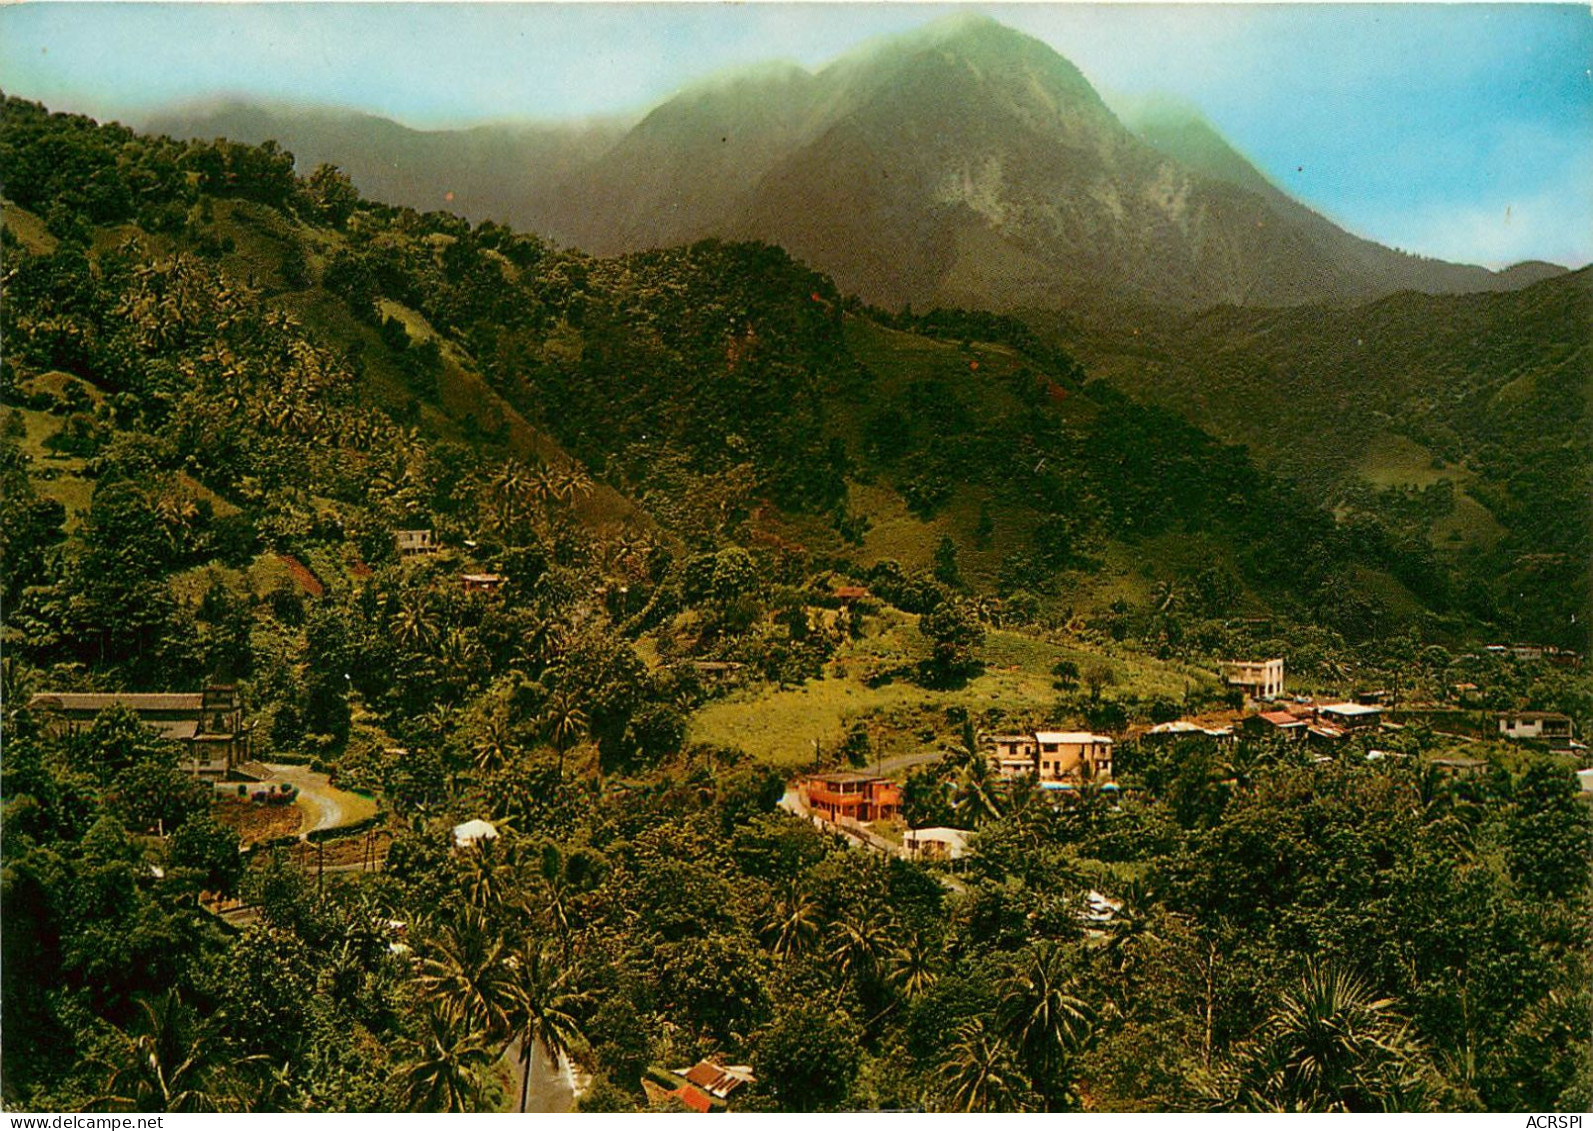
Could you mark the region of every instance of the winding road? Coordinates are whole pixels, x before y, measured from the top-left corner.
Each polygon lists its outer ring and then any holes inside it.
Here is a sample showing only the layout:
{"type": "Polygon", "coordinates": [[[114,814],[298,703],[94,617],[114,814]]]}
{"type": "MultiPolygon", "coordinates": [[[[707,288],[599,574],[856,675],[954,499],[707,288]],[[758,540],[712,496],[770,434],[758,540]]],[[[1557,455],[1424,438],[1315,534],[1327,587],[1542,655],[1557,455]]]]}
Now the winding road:
{"type": "Polygon", "coordinates": [[[306,814],[300,829],[300,835],[354,824],[371,814],[362,810],[368,808],[374,813],[374,804],[362,797],[331,786],[329,776],[300,765],[265,762],[264,767],[270,772],[272,780],[292,784],[297,791],[296,803],[306,814]]]}

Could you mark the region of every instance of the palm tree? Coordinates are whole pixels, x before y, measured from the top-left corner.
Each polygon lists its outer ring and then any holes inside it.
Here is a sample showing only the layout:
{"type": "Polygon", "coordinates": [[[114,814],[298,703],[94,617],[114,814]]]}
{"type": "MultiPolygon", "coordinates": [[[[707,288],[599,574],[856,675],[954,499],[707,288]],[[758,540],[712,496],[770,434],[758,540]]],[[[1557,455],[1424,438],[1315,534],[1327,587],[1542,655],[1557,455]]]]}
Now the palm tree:
{"type": "Polygon", "coordinates": [[[1274,751],[1269,744],[1246,741],[1231,743],[1217,771],[1233,783],[1236,793],[1248,792],[1257,774],[1274,761],[1274,751]]]}
{"type": "Polygon", "coordinates": [[[593,486],[590,477],[578,466],[570,463],[553,476],[553,496],[567,506],[572,505],[577,497],[583,498],[590,495],[593,486]]]}
{"type": "Polygon", "coordinates": [[[509,722],[501,713],[494,713],[486,722],[472,746],[472,762],[475,768],[485,773],[495,772],[502,769],[512,756],[514,747],[512,732],[509,722]]]}
{"type": "Polygon", "coordinates": [[[569,901],[572,893],[566,859],[555,844],[547,844],[542,849],[539,861],[539,870],[542,889],[545,894],[545,906],[546,918],[559,936],[565,964],[572,964],[572,930],[569,901]]]}
{"type": "Polygon", "coordinates": [[[1041,940],[1024,952],[1002,985],[1001,1010],[1007,1030],[1036,1086],[1053,1094],[1064,1085],[1062,1071],[1072,1053],[1081,1045],[1091,1023],[1089,1006],[1076,994],[1077,980],[1070,968],[1072,954],[1055,941],[1041,940]]]}
{"type": "Polygon", "coordinates": [[[477,909],[467,908],[455,923],[442,925],[427,941],[426,955],[415,979],[424,996],[439,1007],[443,1013],[491,1037],[508,1032],[508,1015],[513,996],[506,966],[504,942],[477,909]]]}
{"type": "Polygon", "coordinates": [[[931,989],[938,978],[935,960],[935,952],[920,933],[914,933],[904,942],[892,950],[887,958],[886,983],[910,1001],[916,1000],[931,989]]]}
{"type": "Polygon", "coordinates": [[[394,637],[401,644],[413,651],[428,652],[434,646],[438,635],[438,622],[423,593],[411,592],[405,594],[400,600],[399,608],[393,622],[394,637]]]}
{"type": "Polygon", "coordinates": [[[850,914],[832,924],[831,931],[832,940],[830,957],[843,976],[855,984],[871,980],[879,972],[882,960],[890,947],[890,932],[886,923],[881,919],[850,914]]]}
{"type": "Polygon", "coordinates": [[[513,1003],[509,1014],[511,1029],[518,1041],[521,1066],[521,1090],[519,1110],[525,1111],[532,1053],[539,1045],[554,1063],[586,1040],[576,1015],[589,998],[575,987],[574,969],[558,960],[549,948],[532,946],[527,940],[506,960],[511,972],[513,1003]]]}
{"type": "Polygon", "coordinates": [[[1118,892],[1120,905],[1106,926],[1105,956],[1112,969],[1120,975],[1126,974],[1141,964],[1162,941],[1156,932],[1157,927],[1149,912],[1151,899],[1143,884],[1138,881],[1129,881],[1118,892]]]}
{"type": "Polygon", "coordinates": [[[473,1111],[480,1107],[485,1073],[496,1057],[484,1034],[463,1019],[443,1008],[430,1004],[422,1011],[419,1035],[403,1042],[408,1056],[400,1074],[406,1104],[411,1110],[448,1113],[473,1111]]]}
{"type": "Polygon", "coordinates": [[[464,873],[465,891],[470,906],[484,915],[501,907],[506,890],[512,886],[514,877],[512,865],[501,858],[497,840],[480,840],[462,853],[461,866],[464,873]]]}
{"type": "Polygon", "coordinates": [[[1406,1022],[1393,1011],[1394,1000],[1375,997],[1365,982],[1350,973],[1311,961],[1298,983],[1284,993],[1265,1024],[1260,1041],[1250,1049],[1244,1090],[1239,1097],[1240,1105],[1270,1109],[1363,1111],[1400,1110],[1420,1100],[1431,1077],[1430,1064],[1406,1022]]]}
{"type": "Polygon", "coordinates": [[[544,709],[542,721],[550,736],[558,753],[558,773],[562,777],[565,756],[568,750],[577,743],[586,731],[588,719],[575,697],[568,690],[560,689],[550,697],[544,709]]]}
{"type": "Polygon", "coordinates": [[[950,768],[960,768],[972,762],[983,758],[984,736],[980,734],[972,720],[965,718],[960,728],[958,741],[948,748],[943,762],[950,768]]]}
{"type": "Polygon", "coordinates": [[[550,617],[538,620],[534,625],[524,641],[525,654],[531,658],[540,668],[547,668],[557,662],[565,647],[565,629],[562,623],[550,617]]]}
{"type": "Polygon", "coordinates": [[[196,1022],[174,988],[158,999],[138,999],[139,1013],[117,1061],[113,1063],[106,1094],[97,1100],[95,1105],[142,1112],[215,1112],[246,1109],[239,1087],[238,1069],[262,1062],[263,1057],[230,1058],[226,1065],[221,1062],[222,1047],[208,1024],[196,1022]]]}
{"type": "Polygon", "coordinates": [[[957,1112],[1021,1112],[1030,1109],[1031,1088],[1017,1065],[1011,1049],[1001,1037],[988,1029],[981,1018],[963,1025],[957,1032],[955,1042],[948,1047],[940,1065],[939,1075],[947,1091],[948,1107],[957,1112]]]}
{"type": "Polygon", "coordinates": [[[760,925],[760,938],[777,958],[787,958],[801,954],[809,948],[818,937],[822,912],[818,901],[796,881],[792,881],[770,904],[760,925]]]}
{"type": "Polygon", "coordinates": [[[488,486],[491,525],[498,534],[506,538],[515,531],[528,505],[538,494],[538,472],[517,460],[512,459],[505,462],[495,473],[488,486]]]}
{"type": "Polygon", "coordinates": [[[489,659],[474,630],[459,628],[452,628],[447,631],[438,654],[438,666],[443,677],[461,690],[470,686],[485,676],[489,668],[489,659]]]}
{"type": "Polygon", "coordinates": [[[1082,831],[1088,834],[1098,832],[1105,821],[1107,812],[1111,806],[1103,782],[1096,778],[1090,763],[1082,763],[1080,778],[1070,796],[1070,811],[1082,831]]]}
{"type": "Polygon", "coordinates": [[[967,828],[976,828],[985,821],[1000,818],[1001,810],[996,794],[996,781],[983,754],[976,751],[971,759],[964,762],[953,790],[952,804],[961,825],[967,828]]]}

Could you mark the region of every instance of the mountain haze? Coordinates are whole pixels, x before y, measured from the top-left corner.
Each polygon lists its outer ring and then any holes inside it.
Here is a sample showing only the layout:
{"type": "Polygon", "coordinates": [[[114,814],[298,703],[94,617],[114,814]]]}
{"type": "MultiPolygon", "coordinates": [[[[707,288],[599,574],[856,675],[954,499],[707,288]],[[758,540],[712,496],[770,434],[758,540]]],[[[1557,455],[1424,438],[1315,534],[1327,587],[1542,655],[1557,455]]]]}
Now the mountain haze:
{"type": "Polygon", "coordinates": [[[263,116],[246,111],[154,123],[156,129],[192,137],[224,132],[255,142],[271,132],[305,164],[334,159],[368,192],[420,207],[436,207],[449,190],[454,210],[524,226],[599,254],[617,254],[712,236],[775,242],[869,301],[888,306],[956,305],[994,309],[1055,308],[1079,301],[1132,301],[1184,307],[1358,302],[1397,291],[1458,292],[1511,289],[1558,271],[1547,264],[1503,273],[1410,256],[1354,236],[1281,192],[1195,113],[1162,110],[1130,129],[1107,106],[1076,67],[1047,45],[983,17],[960,16],[866,46],[813,73],[788,62],[749,69],[687,88],[626,129],[611,123],[570,129],[489,127],[460,133],[417,133],[377,119],[263,116]]]}
{"type": "Polygon", "coordinates": [[[368,197],[401,203],[424,211],[447,210],[476,219],[509,222],[525,215],[527,202],[540,200],[614,144],[630,123],[616,120],[547,124],[488,124],[465,129],[416,130],[379,116],[329,108],[270,106],[234,100],[175,109],[148,122],[147,132],[200,140],[223,137],[252,146],[274,139],[294,153],[298,166],[306,172],[323,163],[341,166],[368,197]]]}

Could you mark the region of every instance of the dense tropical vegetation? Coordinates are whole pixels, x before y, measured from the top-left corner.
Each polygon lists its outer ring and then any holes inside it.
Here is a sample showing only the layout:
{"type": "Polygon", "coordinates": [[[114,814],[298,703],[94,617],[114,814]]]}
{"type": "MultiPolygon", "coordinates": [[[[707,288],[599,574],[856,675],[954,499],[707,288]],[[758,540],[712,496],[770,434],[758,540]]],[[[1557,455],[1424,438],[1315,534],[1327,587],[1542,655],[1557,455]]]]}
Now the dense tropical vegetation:
{"type": "Polygon", "coordinates": [[[1287,650],[1293,670],[1330,685],[1385,684],[1416,700],[1467,680],[1490,707],[1593,712],[1585,676],[1466,650],[1492,626],[1475,611],[1395,614],[1360,582],[1400,563],[1302,494],[1169,412],[1139,405],[1012,321],[959,312],[871,313],[773,247],[711,243],[603,261],[504,228],[368,203],[330,166],[301,176],[279,149],[153,139],[8,99],[0,148],[6,195],[0,524],[4,561],[3,963],[4,1101],[15,1108],[167,1110],[505,1110],[517,1103],[534,1056],[563,1053],[590,1075],[583,1110],[653,1108],[642,1078],[713,1054],[754,1068],[738,1110],[1550,1109],[1593,1102],[1587,1046],[1590,818],[1564,756],[1490,747],[1485,774],[1451,779],[1430,761],[1455,740],[1418,724],[1326,757],[1263,741],[1122,744],[1118,795],[1089,782],[1064,803],[993,780],[979,727],[1073,721],[1113,732],[1224,701],[1202,666],[1232,652],[1287,650]],[[288,852],[248,854],[168,744],[116,709],[68,736],[27,705],[38,690],[186,690],[217,679],[240,686],[257,759],[310,764],[383,801],[389,845],[381,872],[310,876],[288,852]],[[814,758],[866,763],[884,728],[948,750],[906,785],[914,820],[977,830],[959,871],[865,853],[782,811],[785,770],[692,733],[728,669],[755,705],[789,690],[912,688],[937,710],[875,718],[814,758]],[[1044,704],[961,703],[997,654],[1044,655],[1044,704]],[[400,560],[394,531],[430,528],[445,552],[400,560]],[[204,894],[235,896],[258,914],[241,930],[214,915],[204,894]],[[450,829],[470,817],[492,821],[498,838],[456,847],[450,829]],[[888,524],[914,532],[905,565],[876,539],[888,524]],[[467,567],[506,578],[496,592],[465,590],[467,567]]]}

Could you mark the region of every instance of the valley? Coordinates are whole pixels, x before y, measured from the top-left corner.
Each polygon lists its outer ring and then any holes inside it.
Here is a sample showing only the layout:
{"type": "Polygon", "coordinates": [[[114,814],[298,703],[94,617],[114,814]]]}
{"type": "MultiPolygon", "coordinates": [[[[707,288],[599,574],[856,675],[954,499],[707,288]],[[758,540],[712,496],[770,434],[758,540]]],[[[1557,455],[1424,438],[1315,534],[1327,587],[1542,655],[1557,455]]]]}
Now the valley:
{"type": "Polygon", "coordinates": [[[1118,116],[1050,46],[981,17],[961,17],[809,67],[758,67],[600,122],[414,131],[372,116],[233,105],[142,132],[9,96],[0,107],[0,638],[3,1100],[11,1111],[838,1112],[1581,1111],[1593,1096],[1586,1042],[1591,803],[1590,271],[1534,263],[1500,272],[1407,256],[1346,233],[1281,192],[1187,108],[1118,116]]]}

